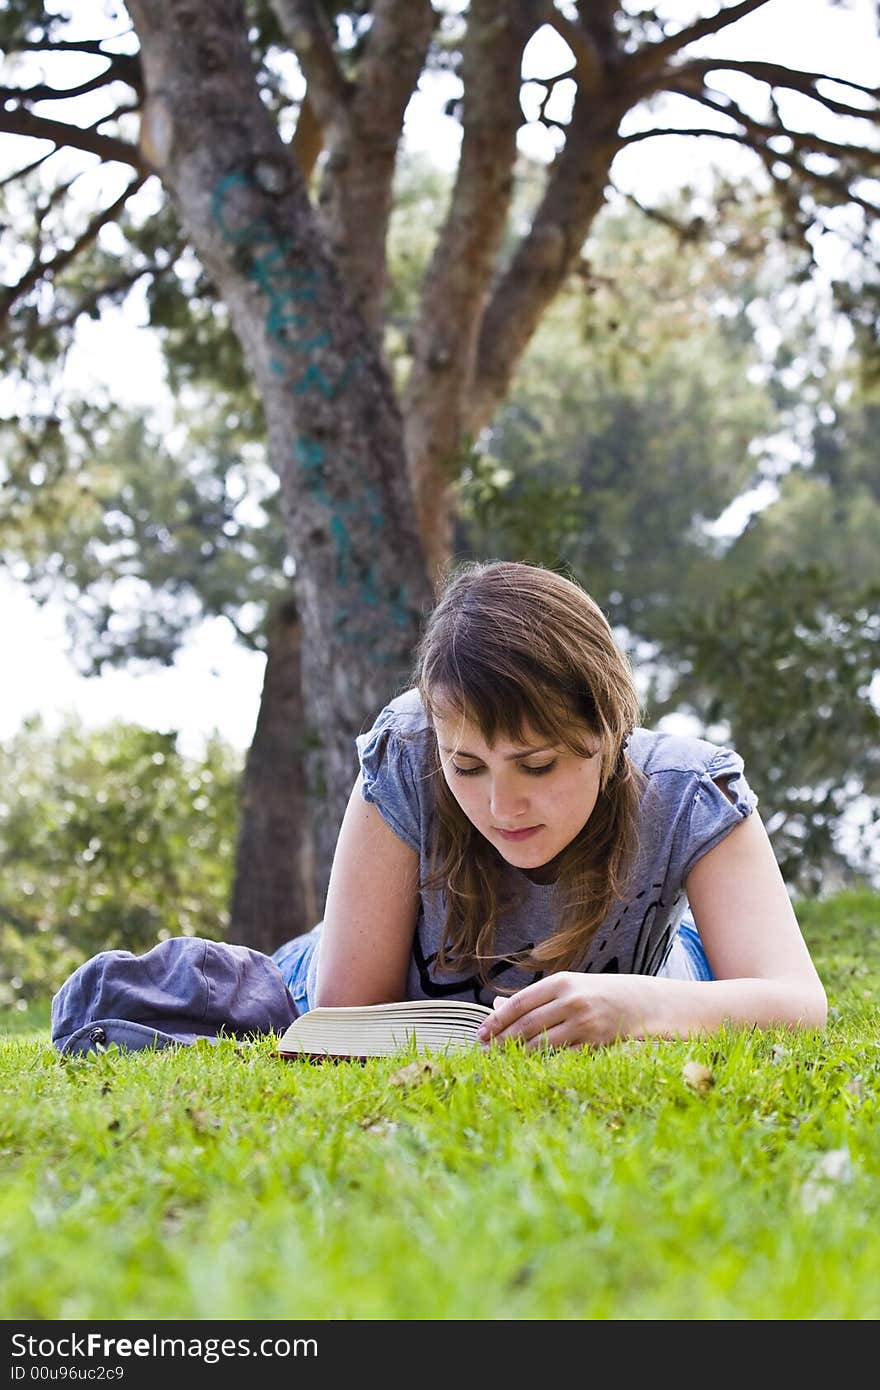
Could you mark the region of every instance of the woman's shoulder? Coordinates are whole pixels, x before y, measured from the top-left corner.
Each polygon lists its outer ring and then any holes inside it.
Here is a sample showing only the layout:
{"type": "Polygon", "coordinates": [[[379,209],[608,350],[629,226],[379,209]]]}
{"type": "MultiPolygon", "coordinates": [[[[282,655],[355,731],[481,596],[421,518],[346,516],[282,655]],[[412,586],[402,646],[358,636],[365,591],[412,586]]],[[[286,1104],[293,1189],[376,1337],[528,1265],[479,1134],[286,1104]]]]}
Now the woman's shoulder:
{"type": "Polygon", "coordinates": [[[379,734],[389,734],[413,738],[428,731],[429,726],[426,713],[417,689],[413,687],[392,698],[377,714],[372,724],[358,739],[359,744],[372,739],[379,734]]]}
{"type": "Polygon", "coordinates": [[[429,723],[418,690],[414,688],[405,691],[394,697],[381,709],[371,725],[354,739],[365,772],[371,765],[386,761],[389,756],[398,761],[421,765],[426,760],[429,741],[429,723]]]}
{"type": "Polygon", "coordinates": [[[396,696],[384,707],[383,714],[387,715],[391,722],[398,723],[401,727],[414,731],[428,728],[428,719],[417,687],[412,687],[396,696]]]}
{"type": "Polygon", "coordinates": [[[355,739],[360,766],[364,799],[377,805],[393,830],[412,848],[419,849],[423,842],[430,809],[431,769],[428,754],[428,722],[417,691],[409,690],[392,699],[379,713],[372,726],[355,739]]]}
{"type": "Polygon", "coordinates": [[[734,748],[697,737],[656,730],[635,729],[626,752],[646,776],[641,805],[640,833],[645,852],[660,855],[677,883],[683,884],[696,860],[756,809],[758,798],[747,780],[742,757],[734,748]]]}
{"type": "Polygon", "coordinates": [[[649,777],[660,776],[667,773],[680,773],[715,776],[734,770],[742,770],[742,760],[733,748],[690,735],[642,728],[636,728],[628,741],[626,751],[629,758],[649,777]]]}

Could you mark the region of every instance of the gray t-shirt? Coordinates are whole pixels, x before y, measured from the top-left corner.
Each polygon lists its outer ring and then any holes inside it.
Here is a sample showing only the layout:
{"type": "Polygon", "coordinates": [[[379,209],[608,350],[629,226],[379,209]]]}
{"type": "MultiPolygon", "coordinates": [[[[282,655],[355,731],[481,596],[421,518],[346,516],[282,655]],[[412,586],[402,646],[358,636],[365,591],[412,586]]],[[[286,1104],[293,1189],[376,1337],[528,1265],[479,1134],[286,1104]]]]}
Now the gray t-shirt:
{"type": "MultiPolygon", "coordinates": [[[[678,974],[673,963],[675,936],[688,905],[683,884],[695,862],[752,812],[758,801],[745,779],[742,758],[733,750],[698,739],[636,729],[627,743],[627,755],[646,774],[638,831],[639,848],[625,899],[619,900],[595,936],[581,966],[584,971],[647,974],[678,974]],[[728,796],[715,779],[724,779],[728,796]]],[[[417,691],[411,690],[391,701],[380,713],[371,730],[356,739],[366,801],[374,803],[395,833],[419,854],[422,878],[427,877],[430,861],[434,765],[429,755],[433,736],[417,691]]],[[[435,964],[445,918],[444,894],[422,892],[407,981],[407,998],[448,997],[493,1003],[496,982],[506,990],[523,988],[539,976],[499,962],[491,968],[488,988],[472,975],[439,973],[435,964]]],[[[561,905],[557,884],[537,884],[511,865],[503,864],[502,872],[517,891],[519,904],[499,919],[495,946],[500,959],[535,945],[559,928],[561,905]]],[[[317,950],[309,972],[309,996],[313,995],[317,950]]]]}

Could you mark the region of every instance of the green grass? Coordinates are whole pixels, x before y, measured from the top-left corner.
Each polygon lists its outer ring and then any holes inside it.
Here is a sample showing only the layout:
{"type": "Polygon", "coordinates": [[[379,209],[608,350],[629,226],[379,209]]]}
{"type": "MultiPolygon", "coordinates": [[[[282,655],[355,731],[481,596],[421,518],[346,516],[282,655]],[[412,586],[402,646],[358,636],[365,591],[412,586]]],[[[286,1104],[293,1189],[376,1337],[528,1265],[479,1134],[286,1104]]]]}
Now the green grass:
{"type": "Polygon", "coordinates": [[[319,1065],[277,1059],[268,1040],[63,1060],[49,1043],[45,1019],[17,1015],[0,1041],[0,1316],[4,1319],[351,1319],[874,1320],[880,1308],[880,896],[860,892],[805,906],[798,913],[829,993],[831,1016],[825,1033],[727,1031],[702,1040],[621,1044],[598,1052],[529,1056],[518,1050],[432,1058],[416,1077],[395,1080],[407,1059],[319,1065]],[[687,1067],[692,1060],[709,1068],[712,1083],[702,1090],[687,1067]]]}

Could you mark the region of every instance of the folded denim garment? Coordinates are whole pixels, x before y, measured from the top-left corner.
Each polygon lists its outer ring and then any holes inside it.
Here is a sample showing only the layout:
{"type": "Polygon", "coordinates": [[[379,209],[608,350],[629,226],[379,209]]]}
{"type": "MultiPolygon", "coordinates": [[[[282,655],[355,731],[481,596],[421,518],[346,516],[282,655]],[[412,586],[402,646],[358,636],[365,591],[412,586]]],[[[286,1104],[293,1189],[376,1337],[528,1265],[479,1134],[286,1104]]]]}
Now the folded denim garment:
{"type": "Polygon", "coordinates": [[[277,965],[269,956],[250,948],[193,937],[172,937],[140,955],[124,950],[105,950],[83,963],[70,975],[53,998],[51,1012],[51,1040],[61,1053],[88,1052],[115,1044],[128,1050],[217,1040],[222,1036],[244,1037],[285,1030],[297,1015],[296,1006],[277,965]]]}

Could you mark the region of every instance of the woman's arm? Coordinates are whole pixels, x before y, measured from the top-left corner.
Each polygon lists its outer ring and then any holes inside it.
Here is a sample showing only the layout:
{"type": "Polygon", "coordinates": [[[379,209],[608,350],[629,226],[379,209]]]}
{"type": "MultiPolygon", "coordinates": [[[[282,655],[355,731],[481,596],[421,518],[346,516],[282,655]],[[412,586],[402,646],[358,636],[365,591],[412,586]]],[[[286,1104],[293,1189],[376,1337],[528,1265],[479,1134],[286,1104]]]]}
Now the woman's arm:
{"type": "Polygon", "coordinates": [[[319,952],[316,989],[317,1005],[346,1005],[391,1002],[403,998],[419,903],[419,856],[389,826],[376,806],[363,800],[360,774],[352,791],[338,837],[328,888],[319,952]]]}
{"type": "Polygon", "coordinates": [[[824,1027],[827,1014],[826,995],[802,936],[765,828],[755,811],[698,860],[685,882],[686,892],[715,980],[695,982],[636,975],[595,975],[566,972],[548,976],[500,1003],[483,1034],[485,1040],[521,1037],[532,1045],[571,1046],[608,1043],[622,1037],[683,1036],[716,1029],[727,1023],[759,1026],[824,1027]]]}
{"type": "Polygon", "coordinates": [[[715,980],[708,982],[645,980],[646,994],[639,1006],[645,1020],[639,1034],[682,1036],[732,1023],[758,1026],[824,1027],[827,1016],[826,995],[805,943],[764,826],[755,811],[714,847],[699,859],[686,880],[685,889],[715,980]]]}
{"type": "Polygon", "coordinates": [[[730,1019],[765,1026],[778,1023],[814,1027],[825,1026],[828,1000],[806,946],[763,822],[755,811],[695,864],[685,883],[688,900],[717,984],[726,987],[716,991],[718,1002],[728,1001],[730,1019]]]}

